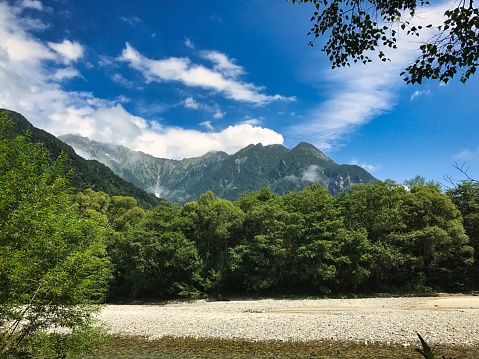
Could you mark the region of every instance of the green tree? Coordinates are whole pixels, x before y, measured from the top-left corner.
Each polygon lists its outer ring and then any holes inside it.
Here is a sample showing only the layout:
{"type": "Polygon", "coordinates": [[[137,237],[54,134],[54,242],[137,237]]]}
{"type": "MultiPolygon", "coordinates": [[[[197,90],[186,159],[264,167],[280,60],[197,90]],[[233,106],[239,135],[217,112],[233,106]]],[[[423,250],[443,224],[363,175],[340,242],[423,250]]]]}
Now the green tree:
{"type": "Polygon", "coordinates": [[[474,269],[471,275],[473,283],[477,287],[479,284],[479,183],[475,181],[466,181],[459,183],[455,188],[450,189],[446,192],[449,196],[462,215],[464,228],[469,237],[471,246],[474,248],[474,269]]]}
{"type": "Polygon", "coordinates": [[[19,136],[7,140],[6,116],[3,112],[0,124],[0,315],[1,320],[0,343],[0,357],[30,356],[51,353],[64,354],[80,349],[84,339],[90,340],[100,333],[94,327],[93,314],[97,308],[91,305],[101,301],[107,291],[107,281],[110,277],[109,259],[105,257],[103,228],[98,220],[87,218],[80,219],[72,209],[66,193],[68,184],[63,174],[63,156],[51,164],[48,151],[41,145],[28,143],[28,136],[19,136]],[[70,335],[55,334],[55,329],[66,328],[72,330],[70,335]],[[45,334],[47,330],[53,330],[54,334],[45,334]],[[67,342],[70,348],[61,347],[67,342]],[[67,338],[76,338],[73,342],[67,338]]]}
{"type": "Polygon", "coordinates": [[[215,197],[213,193],[210,191],[201,196],[198,202],[193,202],[185,204],[184,209],[184,216],[188,218],[192,221],[192,228],[185,235],[196,244],[206,272],[203,276],[205,281],[204,286],[206,290],[217,290],[226,284],[226,273],[229,267],[229,249],[236,246],[239,242],[239,238],[236,234],[242,226],[244,218],[244,214],[242,210],[226,200],[215,197]]]}
{"type": "Polygon", "coordinates": [[[131,228],[131,224],[136,222],[145,215],[145,211],[136,205],[136,200],[131,197],[116,196],[112,197],[103,192],[96,192],[89,188],[78,192],[71,196],[72,204],[71,208],[80,215],[80,218],[90,218],[99,221],[105,229],[104,231],[106,239],[107,249],[107,254],[114,268],[113,273],[114,278],[110,284],[108,295],[108,300],[116,300],[120,297],[130,297],[135,295],[136,291],[131,289],[138,287],[133,287],[125,282],[125,273],[131,270],[131,254],[127,252],[129,248],[123,244],[125,233],[131,228]],[[130,266],[126,265],[128,262],[130,266]]]}
{"type": "Polygon", "coordinates": [[[363,268],[364,262],[368,260],[369,243],[365,232],[361,230],[346,230],[343,217],[334,197],[324,188],[316,184],[300,192],[293,192],[283,196],[286,206],[294,219],[290,226],[293,233],[293,259],[292,270],[297,282],[314,293],[320,292],[325,293],[343,291],[350,291],[358,286],[370,273],[363,268]]]}
{"type": "Polygon", "coordinates": [[[411,187],[408,189],[389,180],[384,182],[379,181],[372,185],[354,185],[349,193],[340,194],[339,199],[345,218],[345,223],[348,229],[365,229],[371,244],[370,252],[371,258],[368,268],[372,274],[368,281],[371,290],[420,288],[426,286],[433,286],[446,289],[460,289],[465,283],[464,273],[472,261],[472,249],[468,244],[468,239],[464,232],[461,215],[447,196],[441,193],[437,185],[420,181],[410,181],[411,187]]]}
{"type": "MultiPolygon", "coordinates": [[[[329,33],[329,38],[322,50],[326,52],[333,68],[349,65],[351,61],[367,63],[372,61],[369,56],[370,51],[375,52],[382,61],[389,60],[382,49],[387,48],[396,49],[399,32],[403,31],[407,35],[418,36],[424,28],[404,19],[413,17],[431,3],[427,0],[353,0],[292,0],[293,3],[312,3],[315,8],[311,18],[313,25],[309,33],[317,38],[329,33]]],[[[438,79],[446,83],[455,76],[458,71],[462,71],[460,81],[465,83],[470,76],[474,74],[478,66],[479,59],[479,12],[474,0],[454,2],[454,7],[445,11],[443,23],[429,24],[424,27],[437,29],[436,34],[418,47],[422,54],[401,74],[408,83],[421,83],[424,78],[438,79]]]]}
{"type": "Polygon", "coordinates": [[[184,234],[191,225],[190,221],[182,215],[182,208],[171,204],[165,204],[146,212],[145,216],[134,221],[128,231],[122,232],[115,246],[115,263],[117,267],[117,276],[115,286],[115,292],[123,296],[156,298],[168,296],[179,296],[197,297],[200,293],[202,262],[199,256],[195,243],[188,239],[184,234]]]}
{"type": "Polygon", "coordinates": [[[318,185],[313,185],[300,192],[292,192],[284,196],[284,200],[289,211],[296,213],[294,227],[297,232],[294,236],[294,251],[296,255],[295,271],[298,279],[304,287],[306,285],[326,293],[331,291],[336,278],[336,262],[339,256],[339,248],[338,243],[335,239],[335,235],[342,226],[342,220],[334,204],[334,199],[327,190],[318,185]]]}
{"type": "Polygon", "coordinates": [[[296,281],[291,282],[291,233],[289,228],[290,214],[286,211],[282,197],[271,192],[269,188],[264,188],[259,191],[242,194],[235,204],[245,212],[245,217],[240,235],[241,241],[234,247],[230,249],[230,268],[232,272],[232,283],[239,289],[257,293],[275,293],[296,289],[296,281]]]}
{"type": "Polygon", "coordinates": [[[246,212],[240,244],[231,250],[231,264],[234,282],[250,291],[272,293],[313,294],[335,292],[349,292],[356,289],[370,275],[366,267],[369,263],[369,243],[366,232],[362,229],[356,230],[346,230],[343,219],[335,199],[325,189],[318,185],[313,185],[300,192],[293,192],[281,197],[264,188],[260,191],[244,194],[234,203],[246,212]]]}
{"type": "Polygon", "coordinates": [[[468,281],[467,274],[473,261],[473,249],[469,244],[469,239],[465,233],[461,215],[448,196],[442,193],[438,187],[430,184],[425,186],[421,185],[411,187],[404,205],[403,217],[407,227],[407,233],[399,234],[398,238],[405,243],[412,255],[411,270],[417,273],[423,273],[428,283],[445,289],[459,290],[464,288],[468,281]]]}
{"type": "Polygon", "coordinates": [[[74,194],[71,199],[73,203],[72,205],[72,209],[79,213],[80,216],[85,217],[94,217],[102,221],[105,227],[107,225],[108,219],[106,213],[111,203],[111,199],[109,195],[103,192],[96,192],[89,188],[74,194]]]}

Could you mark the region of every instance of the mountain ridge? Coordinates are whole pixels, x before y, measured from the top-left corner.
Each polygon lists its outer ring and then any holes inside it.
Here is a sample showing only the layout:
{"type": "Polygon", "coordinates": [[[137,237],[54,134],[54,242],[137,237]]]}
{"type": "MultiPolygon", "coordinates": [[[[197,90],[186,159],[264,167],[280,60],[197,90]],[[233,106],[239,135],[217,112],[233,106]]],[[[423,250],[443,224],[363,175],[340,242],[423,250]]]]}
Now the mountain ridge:
{"type": "Polygon", "coordinates": [[[96,160],[89,161],[78,155],[72,147],[56,138],[55,136],[45,131],[34,126],[21,114],[10,110],[0,109],[0,113],[8,112],[7,118],[14,124],[7,133],[10,136],[24,135],[28,130],[28,138],[33,143],[42,143],[49,152],[52,159],[58,158],[62,153],[66,154],[68,158],[65,164],[65,173],[73,169],[72,175],[68,176],[73,185],[80,190],[91,188],[96,191],[102,191],[112,196],[123,196],[134,197],[140,206],[145,207],[151,207],[159,205],[164,202],[157,198],[152,194],[146,191],[117,175],[108,167],[96,160]]]}
{"type": "Polygon", "coordinates": [[[291,150],[280,144],[267,145],[251,144],[230,155],[221,151],[210,151],[202,156],[178,160],[159,158],[137,151],[132,151],[125,146],[103,143],[77,135],[68,134],[58,137],[77,151],[97,160],[111,168],[116,174],[138,186],[167,200],[181,204],[198,199],[200,195],[210,190],[219,197],[234,201],[240,193],[257,190],[266,187],[281,195],[293,191],[299,191],[314,183],[318,183],[335,195],[356,183],[372,183],[377,180],[364,169],[355,165],[339,165],[310,143],[301,142],[291,150]]]}

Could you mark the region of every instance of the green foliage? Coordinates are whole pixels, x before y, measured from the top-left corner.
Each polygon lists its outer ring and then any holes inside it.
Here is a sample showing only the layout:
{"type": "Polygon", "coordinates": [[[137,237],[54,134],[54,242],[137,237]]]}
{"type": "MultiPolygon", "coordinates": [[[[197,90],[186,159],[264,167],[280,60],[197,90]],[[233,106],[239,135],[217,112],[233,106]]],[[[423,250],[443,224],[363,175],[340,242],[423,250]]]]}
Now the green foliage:
{"type": "Polygon", "coordinates": [[[403,186],[398,185],[391,181],[382,182],[378,181],[375,185],[354,187],[349,194],[345,194],[339,197],[347,226],[351,229],[365,229],[371,242],[370,283],[372,287],[390,286],[394,283],[399,286],[414,286],[418,285],[435,286],[447,289],[461,289],[466,283],[463,273],[468,270],[472,261],[473,250],[469,245],[461,221],[461,215],[449,198],[440,192],[439,188],[432,184],[413,184],[409,191],[403,186]]]}
{"type": "Polygon", "coordinates": [[[115,251],[114,259],[117,265],[116,280],[114,291],[118,295],[135,298],[140,297],[147,297],[152,298],[170,296],[178,296],[197,297],[200,293],[198,289],[200,282],[200,272],[202,268],[202,261],[199,256],[195,244],[183,234],[191,225],[187,219],[181,216],[182,209],[174,205],[164,205],[149,211],[142,217],[137,219],[133,226],[126,231],[121,233],[116,243],[112,246],[111,251],[115,251]]]}
{"type": "MultiPolygon", "coordinates": [[[[76,327],[69,334],[62,333],[51,333],[41,332],[34,336],[25,339],[23,352],[20,357],[45,358],[62,358],[68,355],[68,357],[81,355],[92,350],[110,340],[112,336],[108,334],[106,329],[100,326],[95,321],[76,327]]],[[[11,355],[6,355],[6,357],[19,358],[18,353],[11,355]]]]}
{"type": "Polygon", "coordinates": [[[255,293],[269,291],[285,290],[291,283],[291,254],[289,250],[291,246],[290,232],[288,226],[290,215],[284,208],[284,200],[266,188],[260,191],[243,194],[235,204],[245,212],[245,217],[242,231],[240,233],[242,240],[235,246],[230,249],[230,269],[232,273],[232,280],[236,283],[237,289],[255,293]]]}
{"type": "Polygon", "coordinates": [[[201,196],[198,202],[193,202],[185,204],[184,209],[184,215],[191,221],[192,225],[190,230],[187,234],[196,245],[200,256],[204,260],[205,269],[204,280],[208,287],[220,287],[225,284],[226,272],[229,265],[229,248],[234,247],[239,242],[238,238],[235,234],[241,228],[244,218],[244,213],[230,202],[216,197],[212,192],[208,192],[201,196]]]}
{"type": "MultiPolygon", "coordinates": [[[[348,192],[342,193],[336,198],[319,185],[312,185],[305,190],[281,196],[266,188],[259,191],[243,193],[234,203],[215,197],[212,192],[204,193],[198,202],[190,202],[183,207],[168,204],[146,211],[136,207],[134,198],[122,197],[110,197],[104,193],[87,190],[74,194],[71,207],[83,218],[98,221],[105,229],[104,233],[108,238],[108,254],[115,267],[115,277],[109,293],[109,300],[124,298],[156,298],[176,296],[197,297],[203,292],[210,294],[228,293],[283,294],[306,294],[311,295],[349,293],[360,291],[401,291],[462,290],[471,284],[473,251],[464,232],[461,214],[446,194],[442,194],[438,185],[418,177],[406,182],[408,188],[389,180],[371,185],[356,185],[348,192]]],[[[458,193],[457,199],[474,214],[475,195],[458,193]]]]}
{"type": "Polygon", "coordinates": [[[79,213],[83,217],[91,217],[100,220],[105,228],[113,227],[116,232],[128,230],[129,223],[144,216],[145,212],[142,208],[137,207],[137,202],[135,198],[131,197],[115,196],[111,197],[107,194],[103,192],[96,192],[90,189],[85,190],[77,193],[70,199],[73,201],[72,209],[79,213]]]}
{"type": "Polygon", "coordinates": [[[30,144],[25,136],[7,136],[6,114],[4,112],[0,121],[0,229],[0,317],[3,321],[3,327],[0,333],[0,356],[16,355],[21,352],[31,352],[32,348],[27,345],[29,341],[38,339],[46,329],[69,328],[76,333],[91,329],[92,315],[97,309],[91,305],[103,299],[107,288],[106,283],[110,276],[109,260],[105,256],[104,233],[100,222],[90,218],[80,219],[72,209],[66,193],[68,183],[63,174],[64,156],[51,163],[49,151],[39,144],[30,144]]]}
{"type": "Polygon", "coordinates": [[[297,214],[294,218],[294,228],[296,232],[294,238],[294,254],[297,259],[295,267],[297,278],[303,286],[308,284],[321,292],[329,293],[333,287],[337,277],[336,266],[340,256],[340,243],[335,236],[343,226],[340,214],[334,203],[334,199],[327,190],[317,185],[313,185],[301,192],[293,192],[284,196],[285,203],[290,212],[297,214]]]}
{"type": "Polygon", "coordinates": [[[456,185],[456,188],[450,189],[446,192],[449,196],[462,215],[464,228],[466,233],[469,237],[470,243],[474,250],[474,263],[473,274],[469,277],[472,279],[472,283],[476,288],[479,284],[479,183],[472,181],[465,181],[456,185]]]}
{"type": "Polygon", "coordinates": [[[204,194],[199,201],[186,204],[183,208],[173,205],[162,206],[130,221],[127,230],[122,230],[108,250],[118,270],[114,287],[122,296],[149,297],[178,295],[197,296],[202,292],[217,294],[227,292],[265,294],[299,294],[318,295],[348,293],[360,291],[401,291],[464,290],[470,283],[473,250],[464,231],[461,214],[448,196],[442,193],[438,185],[418,177],[406,182],[409,188],[389,180],[369,185],[356,185],[348,192],[342,193],[336,198],[319,185],[313,185],[302,191],[279,196],[266,187],[259,191],[244,193],[233,203],[218,198],[211,192],[204,194]]]}
{"type": "Polygon", "coordinates": [[[346,230],[339,210],[334,199],[327,190],[318,185],[314,185],[301,192],[293,192],[282,197],[274,194],[269,189],[243,194],[235,204],[245,211],[244,225],[241,234],[243,239],[238,246],[230,249],[231,259],[232,280],[245,290],[259,293],[280,291],[284,293],[324,294],[357,288],[370,273],[364,266],[368,259],[369,244],[366,233],[362,230],[354,231],[346,230]]]}
{"type": "MultiPolygon", "coordinates": [[[[412,24],[410,20],[404,20],[405,17],[414,17],[420,8],[429,4],[429,0],[381,0],[377,1],[365,0],[356,1],[342,0],[292,0],[293,3],[312,3],[315,7],[311,20],[314,24],[309,33],[317,37],[328,34],[329,38],[322,50],[326,52],[333,67],[349,66],[351,62],[361,62],[365,64],[372,61],[368,54],[371,52],[376,53],[381,61],[389,61],[382,48],[396,49],[398,37],[401,31],[408,35],[416,37],[424,30],[422,26],[412,24]]],[[[479,9],[471,2],[457,2],[454,8],[445,11],[443,23],[429,24],[424,28],[434,28],[438,30],[434,36],[420,46],[421,55],[401,73],[407,83],[421,83],[424,78],[438,79],[446,83],[455,76],[458,70],[462,70],[460,81],[464,83],[475,73],[479,62],[479,9]]]]}
{"type": "Polygon", "coordinates": [[[419,333],[417,333],[418,336],[421,343],[422,349],[415,349],[425,357],[423,358],[430,359],[434,359],[435,355],[433,353],[431,349],[419,333]]]}

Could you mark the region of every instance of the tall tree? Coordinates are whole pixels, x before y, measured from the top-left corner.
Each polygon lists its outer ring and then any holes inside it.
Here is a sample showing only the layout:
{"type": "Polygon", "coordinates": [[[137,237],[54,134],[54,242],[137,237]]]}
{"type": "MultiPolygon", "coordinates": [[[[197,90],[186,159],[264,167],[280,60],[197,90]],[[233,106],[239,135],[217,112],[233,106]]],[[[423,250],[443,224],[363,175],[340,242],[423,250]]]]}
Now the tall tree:
{"type": "Polygon", "coordinates": [[[479,182],[475,181],[465,181],[460,183],[454,188],[450,189],[446,192],[461,213],[463,218],[463,223],[466,233],[469,237],[471,246],[474,248],[474,270],[472,275],[473,283],[475,286],[479,285],[479,182]]]}
{"type": "Polygon", "coordinates": [[[369,268],[371,275],[368,285],[376,290],[394,287],[401,289],[425,286],[433,286],[445,289],[460,289],[468,282],[464,275],[472,261],[472,250],[465,235],[460,214],[447,196],[441,193],[438,187],[433,184],[411,181],[412,187],[408,189],[391,181],[379,181],[372,185],[362,185],[354,186],[350,193],[345,193],[339,196],[347,227],[354,229],[364,228],[371,243],[369,268]]]}
{"type": "Polygon", "coordinates": [[[461,214],[448,196],[442,193],[438,187],[431,183],[427,185],[418,185],[411,187],[404,205],[403,217],[406,224],[407,233],[397,234],[399,238],[405,243],[414,259],[411,264],[411,270],[417,273],[424,273],[427,283],[446,289],[461,290],[470,280],[468,276],[470,267],[473,262],[473,249],[469,244],[469,238],[465,233],[461,214]]]}
{"type": "MultiPolygon", "coordinates": [[[[105,254],[102,222],[91,218],[80,219],[71,206],[66,193],[68,187],[63,172],[63,156],[51,164],[48,152],[41,144],[30,144],[25,136],[18,136],[7,140],[6,117],[4,112],[0,121],[0,312],[2,330],[0,334],[0,356],[30,355],[39,354],[41,347],[55,352],[54,338],[65,342],[64,336],[57,334],[45,335],[46,331],[62,327],[71,329],[71,336],[78,338],[94,331],[92,315],[96,309],[91,304],[101,301],[105,294],[110,273],[109,262],[105,254]],[[35,341],[45,338],[54,347],[44,347],[35,341]]],[[[68,350],[74,350],[72,341],[68,350]]]]}
{"type": "Polygon", "coordinates": [[[292,272],[291,263],[291,233],[289,225],[291,217],[284,204],[282,197],[273,193],[269,188],[263,188],[262,190],[244,194],[234,203],[245,212],[245,217],[240,235],[241,240],[236,246],[230,249],[231,260],[229,265],[232,272],[232,279],[238,288],[251,292],[262,293],[293,291],[297,289],[297,282],[291,279],[297,279],[292,272]]]}
{"type": "Polygon", "coordinates": [[[292,192],[284,196],[285,203],[290,212],[296,213],[294,226],[297,232],[294,236],[294,250],[296,259],[294,268],[297,278],[304,286],[308,286],[326,293],[332,291],[336,278],[336,265],[340,256],[339,252],[340,248],[339,243],[335,237],[339,230],[343,228],[342,219],[339,211],[334,204],[334,199],[328,191],[319,185],[315,184],[300,192],[292,192]]]}
{"type": "Polygon", "coordinates": [[[115,244],[115,252],[114,259],[117,266],[115,289],[115,293],[132,298],[137,297],[146,297],[155,298],[167,296],[179,296],[197,297],[200,291],[202,263],[194,242],[187,238],[184,234],[191,225],[191,221],[182,215],[182,207],[166,203],[151,210],[147,210],[145,216],[134,221],[128,230],[121,233],[115,244]]]}
{"type": "Polygon", "coordinates": [[[225,279],[225,275],[229,265],[229,249],[236,246],[239,240],[236,234],[243,224],[244,214],[242,210],[226,200],[215,197],[213,193],[210,191],[201,196],[198,202],[191,202],[184,205],[184,216],[192,221],[192,228],[185,234],[189,239],[195,242],[201,258],[204,262],[204,266],[206,273],[202,276],[205,279],[204,286],[206,290],[220,287],[226,284],[225,279]]]}

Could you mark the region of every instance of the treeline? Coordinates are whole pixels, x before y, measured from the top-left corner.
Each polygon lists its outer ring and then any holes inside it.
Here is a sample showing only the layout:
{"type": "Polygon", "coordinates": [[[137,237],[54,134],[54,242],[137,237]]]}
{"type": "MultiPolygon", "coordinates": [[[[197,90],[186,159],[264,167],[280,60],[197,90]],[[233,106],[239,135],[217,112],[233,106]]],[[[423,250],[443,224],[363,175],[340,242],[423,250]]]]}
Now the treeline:
{"type": "MultiPolygon", "coordinates": [[[[253,293],[270,295],[293,294],[315,295],[391,291],[397,292],[434,290],[457,291],[477,287],[477,267],[474,263],[474,248],[477,251],[479,223],[479,184],[464,183],[444,194],[436,184],[416,178],[405,186],[389,181],[379,181],[372,185],[358,185],[334,198],[324,188],[314,185],[303,191],[280,196],[267,189],[244,194],[236,201],[232,202],[215,197],[211,192],[202,195],[199,201],[180,206],[169,204],[143,211],[126,200],[121,210],[105,210],[105,195],[88,190],[76,195],[73,206],[84,213],[104,216],[104,224],[113,226],[107,250],[115,269],[114,279],[110,285],[110,300],[130,298],[160,298],[170,296],[192,296],[253,293]],[[108,211],[117,213],[117,217],[109,219],[108,211]]],[[[111,207],[117,209],[118,197],[113,197],[111,207]]]]}

